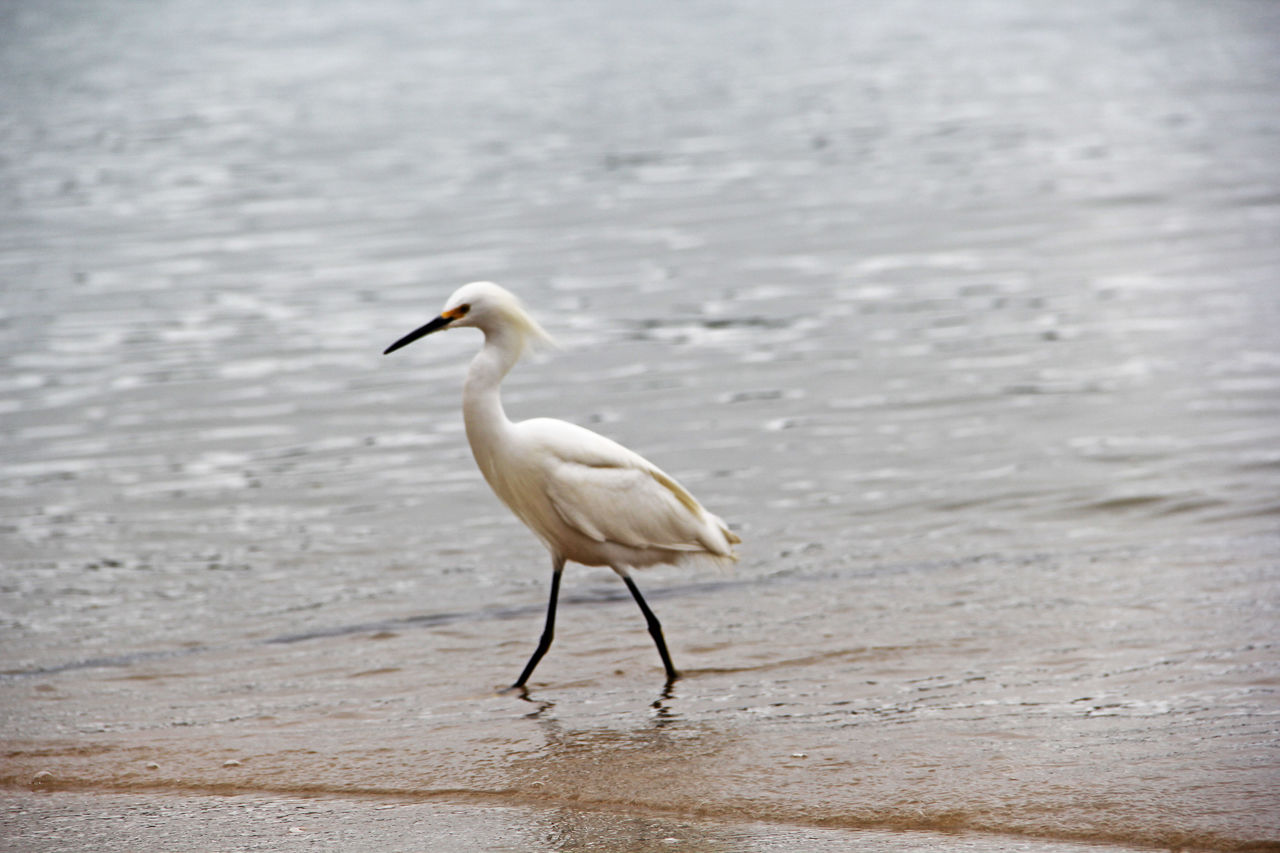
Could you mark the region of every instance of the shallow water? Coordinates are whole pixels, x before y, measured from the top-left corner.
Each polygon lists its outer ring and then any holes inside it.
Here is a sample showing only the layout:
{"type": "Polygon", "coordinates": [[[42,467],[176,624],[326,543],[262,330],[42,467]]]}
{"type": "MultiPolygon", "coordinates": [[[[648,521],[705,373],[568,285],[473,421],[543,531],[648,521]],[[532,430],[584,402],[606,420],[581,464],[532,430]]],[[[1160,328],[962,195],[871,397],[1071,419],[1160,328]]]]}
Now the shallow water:
{"type": "Polygon", "coordinates": [[[1015,2],[647,8],[382,3],[206,4],[10,4],[0,14],[0,452],[3,780],[13,850],[128,849],[157,814],[177,828],[148,849],[214,849],[201,826],[241,850],[288,835],[290,811],[311,809],[310,837],[356,849],[786,849],[1056,849],[1076,842],[1231,849],[1280,839],[1280,665],[1276,660],[1280,492],[1280,9],[1265,3],[1082,3],[1031,12],[1015,2]],[[471,462],[456,407],[474,334],[439,335],[385,359],[381,348],[432,316],[457,283],[489,277],[516,289],[565,348],[517,368],[504,391],[511,415],[559,415],[610,434],[674,473],[744,538],[735,571],[654,569],[640,576],[685,678],[663,692],[659,662],[625,589],[606,570],[570,568],[556,642],[525,698],[493,693],[516,676],[541,628],[547,557],[489,493],[471,462]]]}

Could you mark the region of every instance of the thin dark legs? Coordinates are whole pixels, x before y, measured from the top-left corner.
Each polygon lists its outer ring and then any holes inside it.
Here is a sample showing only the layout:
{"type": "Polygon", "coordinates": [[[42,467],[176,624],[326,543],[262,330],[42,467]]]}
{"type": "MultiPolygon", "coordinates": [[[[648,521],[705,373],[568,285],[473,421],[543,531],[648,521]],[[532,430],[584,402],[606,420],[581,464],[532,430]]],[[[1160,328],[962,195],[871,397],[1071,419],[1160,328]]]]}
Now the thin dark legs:
{"type": "Polygon", "coordinates": [[[564,565],[564,560],[555,560],[553,576],[544,629],[535,651],[516,682],[512,685],[512,689],[523,688],[526,682],[551,645],[554,635],[554,627],[560,583],[564,565]]]}
{"type": "Polygon", "coordinates": [[[629,575],[623,575],[623,579],[642,612],[646,620],[649,632],[654,640],[665,667],[668,683],[672,682],[679,678],[679,674],[673,666],[665,641],[660,623],[647,604],[633,580],[629,575]]]}
{"type": "MultiPolygon", "coordinates": [[[[556,560],[553,566],[553,576],[543,633],[533,654],[519,677],[510,689],[523,689],[537,665],[551,646],[554,636],[554,628],[559,590],[564,564],[564,560],[556,560]]],[[[649,607],[630,575],[622,575],[623,579],[644,616],[651,636],[656,645],[666,671],[668,686],[680,677],[672,663],[665,641],[660,622],[649,607]]]]}

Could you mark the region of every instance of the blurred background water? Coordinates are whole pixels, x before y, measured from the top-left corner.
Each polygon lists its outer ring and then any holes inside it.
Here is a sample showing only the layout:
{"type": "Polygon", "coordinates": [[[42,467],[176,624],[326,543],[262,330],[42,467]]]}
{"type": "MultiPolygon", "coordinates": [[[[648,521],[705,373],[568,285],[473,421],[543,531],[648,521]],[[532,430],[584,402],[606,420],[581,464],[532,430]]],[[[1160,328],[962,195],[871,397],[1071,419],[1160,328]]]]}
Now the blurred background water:
{"type": "Polygon", "coordinates": [[[22,794],[38,772],[65,788],[157,794],[358,795],[473,806],[458,849],[493,849],[520,821],[572,820],[517,849],[645,849],[672,836],[693,849],[795,849],[795,827],[979,830],[1029,838],[1228,847],[1280,838],[1276,630],[1280,436],[1280,6],[1255,2],[918,3],[472,4],[353,2],[107,4],[53,1],[0,6],[0,668],[14,849],[67,849],[33,830],[47,811],[87,806],[22,794]],[[517,291],[565,349],[517,368],[505,386],[511,415],[557,415],[609,434],[673,472],[745,539],[734,574],[660,569],[641,575],[686,679],[667,695],[640,617],[608,571],[571,568],[559,636],[527,704],[486,692],[513,679],[537,637],[548,575],[544,553],[488,492],[470,459],[458,410],[461,376],[479,337],[457,332],[384,359],[382,348],[433,315],[456,285],[486,277],[517,291]],[[772,820],[749,833],[707,821],[772,820]]]}

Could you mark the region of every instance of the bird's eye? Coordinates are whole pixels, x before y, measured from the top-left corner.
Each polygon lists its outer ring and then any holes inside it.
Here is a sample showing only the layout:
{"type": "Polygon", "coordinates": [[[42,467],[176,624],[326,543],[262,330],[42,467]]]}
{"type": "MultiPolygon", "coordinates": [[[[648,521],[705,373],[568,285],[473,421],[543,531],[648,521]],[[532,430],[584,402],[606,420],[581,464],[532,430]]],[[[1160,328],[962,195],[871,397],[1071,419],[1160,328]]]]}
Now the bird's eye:
{"type": "Polygon", "coordinates": [[[466,315],[470,310],[471,305],[464,303],[456,308],[455,310],[460,317],[466,315]]]}

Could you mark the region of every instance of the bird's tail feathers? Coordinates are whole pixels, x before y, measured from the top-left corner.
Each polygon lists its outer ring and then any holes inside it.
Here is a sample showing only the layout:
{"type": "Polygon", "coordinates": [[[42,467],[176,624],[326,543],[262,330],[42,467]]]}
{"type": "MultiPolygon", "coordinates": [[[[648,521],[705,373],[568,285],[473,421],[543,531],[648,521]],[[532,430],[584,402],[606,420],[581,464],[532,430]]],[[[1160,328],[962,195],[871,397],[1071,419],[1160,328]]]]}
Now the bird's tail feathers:
{"type": "Polygon", "coordinates": [[[721,518],[703,510],[706,519],[708,523],[704,531],[705,535],[699,537],[699,542],[705,549],[704,555],[714,559],[717,564],[734,563],[738,562],[738,556],[733,550],[733,546],[741,542],[740,537],[730,530],[728,526],[721,518]]]}

